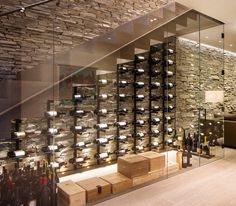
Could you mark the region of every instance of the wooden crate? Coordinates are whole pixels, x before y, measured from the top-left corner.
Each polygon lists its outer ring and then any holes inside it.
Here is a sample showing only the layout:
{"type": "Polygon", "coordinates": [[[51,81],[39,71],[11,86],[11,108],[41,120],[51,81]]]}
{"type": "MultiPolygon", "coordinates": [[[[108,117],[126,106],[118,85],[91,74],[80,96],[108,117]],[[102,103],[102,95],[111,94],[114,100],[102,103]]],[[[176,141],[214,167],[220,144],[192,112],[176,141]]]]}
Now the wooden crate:
{"type": "Polygon", "coordinates": [[[119,157],[118,160],[118,172],[124,175],[129,178],[131,178],[147,174],[149,171],[149,164],[147,159],[141,156],[137,155],[133,155],[131,156],[119,157]]]}
{"type": "Polygon", "coordinates": [[[93,177],[95,178],[91,178],[77,182],[76,184],[77,184],[86,190],[86,198],[87,202],[92,202],[106,197],[110,195],[111,193],[111,184],[104,180],[98,177],[93,177]]]}
{"type": "Polygon", "coordinates": [[[85,206],[86,204],[86,192],[83,188],[76,184],[72,181],[68,180],[70,181],[67,181],[60,183],[57,184],[58,188],[58,206],[85,206]]]}
{"type": "Polygon", "coordinates": [[[139,155],[144,157],[148,159],[149,163],[149,171],[153,171],[165,168],[165,156],[164,154],[151,151],[150,151],[148,152],[147,152],[139,154],[139,155]]]}
{"type": "Polygon", "coordinates": [[[122,192],[132,187],[132,180],[125,176],[119,173],[114,173],[104,176],[101,177],[101,178],[110,183],[112,188],[112,193],[115,194],[121,192],[122,192]]]}
{"type": "Polygon", "coordinates": [[[167,174],[171,174],[179,171],[179,164],[176,162],[170,161],[169,160],[166,168],[165,166],[165,176],[167,174]]]}
{"type": "Polygon", "coordinates": [[[152,181],[156,180],[164,175],[164,169],[165,168],[149,172],[148,174],[137,177],[134,177],[132,180],[133,186],[135,186],[146,183],[152,181]]]}

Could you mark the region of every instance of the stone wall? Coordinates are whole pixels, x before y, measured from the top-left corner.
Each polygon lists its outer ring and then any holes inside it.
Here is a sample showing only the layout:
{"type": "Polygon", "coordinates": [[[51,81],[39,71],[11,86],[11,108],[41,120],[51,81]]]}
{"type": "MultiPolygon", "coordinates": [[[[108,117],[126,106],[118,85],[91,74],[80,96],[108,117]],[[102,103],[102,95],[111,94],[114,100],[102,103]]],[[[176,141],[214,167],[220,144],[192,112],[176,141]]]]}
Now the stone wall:
{"type": "MultiPolygon", "coordinates": [[[[55,6],[56,1],[27,10],[24,14],[19,12],[6,16],[0,18],[0,74],[14,74],[19,71],[33,68],[47,59],[52,58],[54,44],[56,53],[67,51],[76,46],[95,37],[112,30],[122,24],[132,20],[137,17],[141,16],[171,1],[172,0],[62,0],[59,7],[55,6]],[[55,35],[53,36],[53,31],[55,35]]],[[[35,0],[18,0],[14,1],[6,0],[2,1],[0,7],[0,11],[4,12],[30,4],[35,3],[35,0]]]]}

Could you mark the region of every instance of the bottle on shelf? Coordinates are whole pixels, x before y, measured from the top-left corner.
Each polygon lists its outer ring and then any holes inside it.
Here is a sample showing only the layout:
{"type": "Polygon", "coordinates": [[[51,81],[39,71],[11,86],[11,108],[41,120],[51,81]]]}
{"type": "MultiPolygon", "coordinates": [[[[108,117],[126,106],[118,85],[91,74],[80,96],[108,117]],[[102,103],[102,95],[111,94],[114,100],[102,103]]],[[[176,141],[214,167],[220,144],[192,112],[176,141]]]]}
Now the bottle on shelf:
{"type": "Polygon", "coordinates": [[[138,96],[137,94],[134,98],[137,100],[135,101],[143,101],[145,98],[145,96],[141,94],[140,94],[138,96]]]}
{"type": "Polygon", "coordinates": [[[94,125],[94,128],[101,131],[104,131],[109,129],[109,124],[105,123],[102,123],[94,125]]]}
{"type": "Polygon", "coordinates": [[[69,163],[77,165],[81,165],[85,163],[86,163],[86,161],[90,159],[90,158],[86,156],[82,157],[84,156],[79,156],[81,157],[71,158],[69,161],[69,163]]]}
{"type": "Polygon", "coordinates": [[[20,132],[14,132],[13,135],[13,139],[24,139],[26,136],[26,132],[22,131],[18,131],[20,132]]]}
{"type": "Polygon", "coordinates": [[[86,141],[80,141],[82,142],[78,142],[74,145],[72,145],[72,148],[79,150],[82,150],[87,148],[90,143],[91,145],[91,142],[90,141],[84,142],[86,141]]]}
{"type": "Polygon", "coordinates": [[[133,123],[138,127],[143,127],[145,125],[145,121],[143,120],[135,120],[137,121],[133,123]]]}
{"type": "Polygon", "coordinates": [[[137,132],[139,133],[136,133],[135,137],[137,138],[135,139],[142,140],[145,138],[145,134],[142,132],[137,132]]]}
{"type": "Polygon", "coordinates": [[[104,108],[104,109],[95,110],[95,112],[94,113],[100,116],[104,116],[104,117],[113,112],[114,111],[110,110],[104,108]]]}
{"type": "Polygon", "coordinates": [[[148,60],[147,59],[145,56],[141,55],[136,55],[135,57],[135,61],[138,63],[141,63],[148,60]]]}
{"type": "Polygon", "coordinates": [[[76,102],[81,102],[85,100],[87,100],[85,99],[92,97],[90,95],[76,94],[73,96],[73,101],[76,102]]]}
{"type": "Polygon", "coordinates": [[[90,112],[91,114],[91,111],[81,110],[75,110],[77,111],[72,110],[71,112],[70,110],[70,115],[73,116],[80,118],[81,118],[89,114],[90,112]]]}
{"type": "Polygon", "coordinates": [[[216,154],[216,148],[215,139],[211,139],[209,143],[209,155],[211,156],[215,156],[216,154]]]}
{"type": "Polygon", "coordinates": [[[136,109],[133,109],[133,113],[134,111],[138,114],[142,114],[145,113],[145,108],[141,107],[137,107],[136,109]]]}
{"type": "Polygon", "coordinates": [[[164,71],[164,77],[167,78],[168,77],[169,78],[174,76],[174,72],[167,70],[168,71],[164,71]]]}
{"type": "Polygon", "coordinates": [[[105,101],[111,98],[113,95],[109,94],[99,94],[98,96],[98,100],[103,101],[105,101]]]}
{"type": "Polygon", "coordinates": [[[160,58],[156,57],[151,57],[149,60],[149,61],[151,65],[155,65],[155,66],[161,63],[162,61],[160,58]]]}
{"type": "Polygon", "coordinates": [[[171,128],[166,128],[165,131],[168,135],[171,135],[172,134],[174,130],[171,128]]]}
{"type": "Polygon", "coordinates": [[[153,113],[159,113],[157,112],[161,111],[161,107],[157,105],[158,106],[152,106],[151,111],[153,113]]]}
{"type": "Polygon", "coordinates": [[[72,130],[77,133],[80,134],[87,131],[89,129],[91,129],[91,127],[84,126],[78,125],[73,127],[72,126],[72,130]]]}
{"type": "Polygon", "coordinates": [[[186,133],[185,129],[183,129],[183,133],[182,144],[182,148],[183,150],[187,150],[187,142],[186,133]]]}
{"type": "Polygon", "coordinates": [[[27,152],[23,150],[17,150],[13,151],[9,151],[7,154],[8,157],[11,158],[22,158],[26,156],[27,154],[27,152]]]}
{"type": "Polygon", "coordinates": [[[120,65],[117,69],[119,74],[124,74],[130,71],[130,67],[131,68],[133,67],[130,65],[120,65]]]}
{"type": "Polygon", "coordinates": [[[128,114],[128,109],[124,108],[119,108],[121,109],[115,110],[118,115],[123,115],[123,116],[128,114]]]}
{"type": "Polygon", "coordinates": [[[131,150],[127,149],[122,148],[122,149],[116,151],[115,154],[118,156],[123,156],[127,154],[127,153],[131,150]]]}
{"type": "Polygon", "coordinates": [[[57,145],[56,144],[54,145],[43,146],[41,149],[44,153],[48,153],[59,152],[67,146],[61,145],[63,144],[57,145]]]}
{"type": "Polygon", "coordinates": [[[140,89],[144,87],[145,85],[145,83],[144,82],[140,82],[136,81],[138,82],[134,82],[134,84],[133,84],[136,89],[140,89]]]}
{"type": "Polygon", "coordinates": [[[135,148],[136,152],[140,153],[144,152],[144,147],[142,146],[136,146],[135,148]]]}
{"type": "Polygon", "coordinates": [[[157,69],[152,69],[150,73],[150,76],[153,77],[157,77],[162,74],[161,70],[157,69]]]}
{"type": "Polygon", "coordinates": [[[45,117],[48,118],[53,118],[58,117],[62,115],[65,115],[67,113],[59,112],[54,110],[50,110],[50,111],[45,112],[45,117]]]}
{"type": "Polygon", "coordinates": [[[167,112],[171,112],[176,108],[172,105],[169,105],[163,109],[165,110],[163,111],[167,112]]]}
{"type": "Polygon", "coordinates": [[[197,152],[198,144],[198,138],[195,132],[194,131],[193,138],[193,143],[192,150],[193,152],[197,152]]]}
{"type": "Polygon", "coordinates": [[[173,100],[175,97],[173,94],[167,94],[166,96],[165,94],[164,100],[169,101],[173,100]]]}
{"type": "Polygon", "coordinates": [[[113,137],[103,137],[95,139],[95,143],[101,145],[99,146],[104,146],[108,144],[109,144],[109,142],[113,140],[113,137]]]}
{"type": "Polygon", "coordinates": [[[144,74],[145,73],[144,69],[140,68],[136,68],[138,69],[134,69],[133,71],[135,75],[139,76],[144,74]]]}
{"type": "Polygon", "coordinates": [[[159,142],[155,141],[156,142],[152,142],[150,145],[151,148],[154,149],[158,148],[159,146],[159,142]]]}
{"type": "Polygon", "coordinates": [[[161,121],[161,119],[159,118],[152,118],[151,120],[151,124],[154,125],[159,125],[161,121]]]}
{"type": "Polygon", "coordinates": [[[109,81],[106,79],[99,79],[98,82],[98,86],[105,86],[109,84],[109,81]]]}
{"type": "Polygon", "coordinates": [[[121,122],[115,122],[114,125],[118,127],[120,129],[126,129],[128,127],[128,123],[124,121],[119,121],[121,122]]]}
{"type": "Polygon", "coordinates": [[[205,155],[209,155],[209,150],[207,141],[207,137],[205,136],[204,135],[204,140],[202,150],[202,154],[205,155]]]}
{"type": "Polygon", "coordinates": [[[121,94],[119,94],[118,99],[119,97],[119,101],[125,102],[124,101],[128,100],[129,97],[131,97],[131,95],[121,94]]]}
{"type": "Polygon", "coordinates": [[[48,182],[48,178],[46,174],[44,173],[40,179],[40,189],[41,187],[39,195],[39,201],[37,205],[42,206],[51,205],[52,197],[51,188],[47,185],[49,184],[48,182]]]}
{"type": "Polygon", "coordinates": [[[126,87],[130,84],[132,83],[125,81],[127,80],[120,80],[117,84],[118,87],[121,88],[125,88],[126,87]]]}
{"type": "Polygon", "coordinates": [[[164,89],[171,89],[175,87],[175,85],[173,83],[169,82],[167,84],[167,81],[164,85],[164,89]]]}
{"type": "Polygon", "coordinates": [[[121,135],[116,138],[118,142],[123,143],[127,142],[128,140],[128,136],[126,135],[121,135]]]}
{"type": "Polygon", "coordinates": [[[175,53],[174,50],[169,48],[170,49],[166,49],[163,51],[164,55],[171,55],[175,53]]]}
{"type": "Polygon", "coordinates": [[[165,123],[170,124],[173,120],[174,118],[170,116],[166,116],[165,119],[165,123]]]}
{"type": "Polygon", "coordinates": [[[104,152],[102,153],[96,154],[95,156],[97,160],[104,161],[109,158],[109,156],[113,153],[108,152],[104,152]]]}
{"type": "Polygon", "coordinates": [[[192,139],[190,133],[189,133],[187,137],[187,154],[188,152],[187,159],[187,165],[188,167],[192,166],[191,160],[192,156],[191,152],[192,144],[192,139]]]}
{"type": "Polygon", "coordinates": [[[168,59],[164,61],[164,66],[171,66],[175,64],[173,60],[169,59],[168,59]]]}
{"type": "Polygon", "coordinates": [[[152,136],[157,137],[159,136],[161,132],[157,129],[151,131],[152,136]]]}
{"type": "Polygon", "coordinates": [[[157,95],[151,95],[151,96],[150,100],[153,101],[159,101],[162,97],[163,96],[157,95]]]}
{"type": "Polygon", "coordinates": [[[151,89],[156,89],[161,87],[161,86],[160,82],[151,82],[151,86],[150,84],[151,89]]]}

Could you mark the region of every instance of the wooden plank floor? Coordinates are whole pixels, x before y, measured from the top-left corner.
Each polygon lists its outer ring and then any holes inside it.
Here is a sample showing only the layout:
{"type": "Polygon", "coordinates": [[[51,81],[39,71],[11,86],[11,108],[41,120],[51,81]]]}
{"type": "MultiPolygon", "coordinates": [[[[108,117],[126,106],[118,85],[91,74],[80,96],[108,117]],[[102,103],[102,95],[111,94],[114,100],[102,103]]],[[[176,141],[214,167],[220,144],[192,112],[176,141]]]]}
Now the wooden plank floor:
{"type": "Polygon", "coordinates": [[[130,192],[98,204],[95,206],[174,206],[236,206],[236,151],[232,150],[226,149],[226,153],[225,158],[209,164],[164,180],[130,192]]]}

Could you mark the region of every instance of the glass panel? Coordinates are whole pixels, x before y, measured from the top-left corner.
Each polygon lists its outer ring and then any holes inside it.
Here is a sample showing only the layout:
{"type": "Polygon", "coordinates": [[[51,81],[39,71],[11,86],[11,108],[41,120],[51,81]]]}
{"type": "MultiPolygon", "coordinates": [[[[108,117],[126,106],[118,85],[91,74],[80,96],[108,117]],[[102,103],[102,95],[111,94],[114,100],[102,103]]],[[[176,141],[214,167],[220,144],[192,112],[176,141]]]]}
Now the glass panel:
{"type": "Polygon", "coordinates": [[[202,31],[201,29],[200,62],[200,91],[199,95],[200,99],[200,115],[199,124],[200,136],[202,147],[202,151],[200,161],[201,165],[211,162],[224,156],[224,150],[221,148],[224,143],[224,124],[223,120],[224,114],[224,76],[223,72],[224,68],[224,50],[223,46],[224,40],[222,37],[223,29],[223,25],[218,25],[221,23],[216,22],[209,18],[202,15],[201,16],[200,22],[202,31]],[[215,27],[208,29],[209,22],[213,22],[217,25],[215,27]]]}

